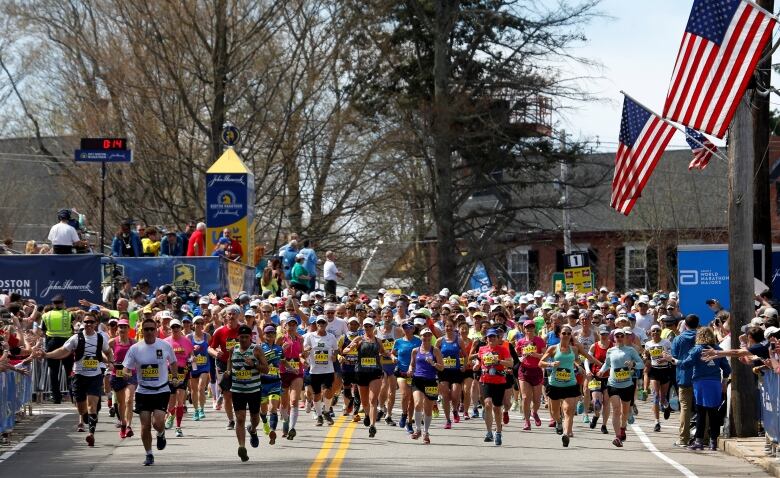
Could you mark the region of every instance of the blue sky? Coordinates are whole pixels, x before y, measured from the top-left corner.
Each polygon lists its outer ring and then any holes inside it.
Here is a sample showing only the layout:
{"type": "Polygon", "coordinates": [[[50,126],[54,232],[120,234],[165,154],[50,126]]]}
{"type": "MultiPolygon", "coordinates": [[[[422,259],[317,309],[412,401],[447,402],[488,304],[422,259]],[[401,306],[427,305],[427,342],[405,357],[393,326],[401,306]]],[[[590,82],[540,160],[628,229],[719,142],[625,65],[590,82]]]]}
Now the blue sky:
{"type": "MultiPolygon", "coordinates": [[[[604,78],[589,81],[587,85],[601,100],[597,103],[582,104],[554,118],[573,137],[582,139],[598,137],[601,143],[600,149],[608,151],[616,149],[622,103],[621,89],[660,114],[662,108],[676,57],[693,0],[603,0],[599,9],[611,18],[595,19],[584,31],[589,41],[577,50],[578,55],[599,61],[603,66],[603,71],[578,68],[575,72],[604,78]]],[[[687,147],[683,134],[677,132],[669,147],[687,147]]],[[[773,96],[770,101],[780,104],[780,98],[773,96]]]]}

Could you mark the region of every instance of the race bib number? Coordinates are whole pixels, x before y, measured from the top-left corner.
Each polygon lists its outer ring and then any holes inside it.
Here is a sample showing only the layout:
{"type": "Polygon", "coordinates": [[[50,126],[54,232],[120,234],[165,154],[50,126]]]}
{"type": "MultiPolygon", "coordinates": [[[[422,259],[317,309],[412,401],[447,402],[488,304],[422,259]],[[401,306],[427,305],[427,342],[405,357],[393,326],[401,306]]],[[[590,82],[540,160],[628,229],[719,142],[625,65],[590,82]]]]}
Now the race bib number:
{"type": "Polygon", "coordinates": [[[615,376],[615,380],[618,382],[622,382],[630,380],[631,378],[632,373],[630,369],[617,369],[614,374],[615,376]]]}
{"type": "Polygon", "coordinates": [[[269,376],[278,377],[279,375],[279,369],[276,367],[272,365],[269,365],[269,369],[267,375],[269,376]]]}
{"type": "Polygon", "coordinates": [[[315,353],[315,364],[320,365],[327,365],[329,360],[329,354],[326,352],[317,352],[319,353],[315,353]]]}
{"type": "Polygon", "coordinates": [[[252,377],[252,370],[246,369],[243,369],[239,370],[235,370],[234,373],[234,378],[239,381],[247,381],[251,379],[252,377]]]}
{"type": "Polygon", "coordinates": [[[601,381],[597,379],[593,379],[588,382],[588,389],[592,391],[595,391],[600,390],[601,386],[601,381]]]}
{"type": "Polygon", "coordinates": [[[660,348],[652,348],[648,351],[650,352],[650,356],[655,359],[659,358],[662,356],[663,350],[660,348]]]}
{"type": "Polygon", "coordinates": [[[393,350],[394,345],[394,341],[389,340],[385,340],[384,342],[383,340],[383,347],[384,351],[389,353],[390,352],[393,350]]]}
{"type": "Polygon", "coordinates": [[[351,357],[357,357],[358,353],[357,349],[355,348],[355,349],[349,352],[344,355],[351,357]]]}
{"type": "Polygon", "coordinates": [[[234,349],[238,343],[236,339],[227,339],[226,342],[226,349],[229,350],[229,351],[234,349]]]}
{"type": "Polygon", "coordinates": [[[85,371],[96,371],[99,365],[99,361],[97,359],[93,358],[84,358],[82,361],[82,369],[85,371]]]}
{"type": "Polygon", "coordinates": [[[447,368],[456,368],[457,364],[457,360],[456,358],[448,357],[444,357],[443,359],[444,367],[447,368]]]}
{"type": "Polygon", "coordinates": [[[412,384],[412,378],[410,377],[408,377],[405,379],[407,384],[410,385],[412,384]]]}
{"type": "Polygon", "coordinates": [[[425,395],[436,396],[438,395],[438,387],[434,386],[426,386],[424,390],[425,395]]]}
{"type": "Polygon", "coordinates": [[[483,356],[483,363],[488,366],[493,365],[497,363],[496,357],[493,353],[488,353],[483,356]]]}
{"type": "Polygon", "coordinates": [[[186,372],[184,373],[174,374],[175,380],[179,382],[184,382],[184,381],[186,377],[186,372]]]}
{"type": "Polygon", "coordinates": [[[195,363],[198,365],[205,365],[207,362],[207,357],[204,355],[196,355],[195,358],[195,363]]]}
{"type": "Polygon", "coordinates": [[[159,379],[160,375],[159,366],[155,364],[151,364],[147,365],[143,365],[141,368],[141,381],[155,381],[159,379]]]}
{"type": "Polygon", "coordinates": [[[523,355],[528,355],[534,353],[536,353],[536,346],[532,344],[530,344],[523,347],[522,350],[523,355]]]}
{"type": "Polygon", "coordinates": [[[570,371],[566,369],[558,369],[555,371],[555,375],[556,381],[563,382],[567,382],[571,380],[571,375],[572,377],[571,371],[570,371]]]}
{"type": "Polygon", "coordinates": [[[365,357],[361,358],[361,366],[366,367],[376,367],[377,363],[376,358],[374,357],[365,357]]]}

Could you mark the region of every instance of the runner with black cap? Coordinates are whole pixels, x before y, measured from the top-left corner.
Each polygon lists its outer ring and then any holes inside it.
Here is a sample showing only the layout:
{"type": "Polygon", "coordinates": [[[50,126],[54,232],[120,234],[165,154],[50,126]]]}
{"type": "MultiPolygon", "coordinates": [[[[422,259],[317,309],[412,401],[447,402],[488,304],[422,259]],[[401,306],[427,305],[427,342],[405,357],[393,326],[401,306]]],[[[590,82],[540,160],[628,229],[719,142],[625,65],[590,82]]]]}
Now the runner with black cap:
{"type": "Polygon", "coordinates": [[[282,394],[282,385],[280,372],[281,362],[283,355],[283,350],[281,346],[276,344],[276,327],[272,325],[266,325],[263,330],[263,339],[261,343],[262,350],[265,355],[268,366],[268,372],[261,375],[262,388],[260,417],[263,423],[263,427],[265,434],[269,436],[269,444],[274,446],[277,435],[276,431],[278,420],[280,402],[282,394]]]}

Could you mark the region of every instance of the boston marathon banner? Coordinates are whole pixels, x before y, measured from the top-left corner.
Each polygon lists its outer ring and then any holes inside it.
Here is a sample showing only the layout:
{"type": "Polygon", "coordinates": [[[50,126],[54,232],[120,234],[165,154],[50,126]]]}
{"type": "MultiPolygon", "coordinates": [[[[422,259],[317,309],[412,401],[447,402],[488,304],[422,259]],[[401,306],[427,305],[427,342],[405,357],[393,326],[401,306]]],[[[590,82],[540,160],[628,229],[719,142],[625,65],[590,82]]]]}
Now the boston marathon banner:
{"type": "Polygon", "coordinates": [[[67,305],[77,305],[78,299],[84,298],[92,302],[101,302],[101,268],[100,261],[102,256],[90,254],[77,254],[73,255],[0,255],[0,292],[17,293],[23,297],[32,298],[42,304],[50,303],[52,296],[63,295],[67,305]]]}
{"type": "Polygon", "coordinates": [[[212,253],[224,229],[229,229],[232,239],[240,242],[244,253],[239,262],[253,265],[254,233],[254,176],[233,149],[229,148],[208,170],[206,176],[206,208],[207,242],[206,247],[208,256],[212,253]]]}

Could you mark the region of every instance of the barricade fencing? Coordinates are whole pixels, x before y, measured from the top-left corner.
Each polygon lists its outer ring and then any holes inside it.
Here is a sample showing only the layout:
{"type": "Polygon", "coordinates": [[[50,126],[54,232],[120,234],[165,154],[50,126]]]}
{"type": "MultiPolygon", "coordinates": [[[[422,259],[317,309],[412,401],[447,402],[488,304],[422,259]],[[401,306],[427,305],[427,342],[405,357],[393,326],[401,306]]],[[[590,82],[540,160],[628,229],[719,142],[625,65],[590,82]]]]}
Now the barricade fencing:
{"type": "Polygon", "coordinates": [[[780,434],[780,374],[769,371],[763,375],[762,382],[761,405],[761,414],[766,436],[775,445],[779,444],[780,434]]]}
{"type": "Polygon", "coordinates": [[[8,431],[14,428],[17,413],[23,409],[25,405],[31,402],[33,389],[31,376],[26,376],[12,371],[0,372],[0,433],[8,431]]]}

